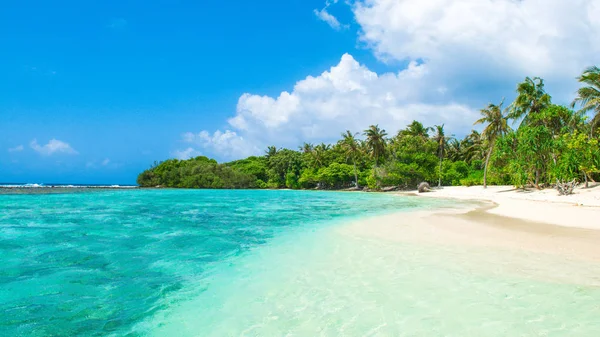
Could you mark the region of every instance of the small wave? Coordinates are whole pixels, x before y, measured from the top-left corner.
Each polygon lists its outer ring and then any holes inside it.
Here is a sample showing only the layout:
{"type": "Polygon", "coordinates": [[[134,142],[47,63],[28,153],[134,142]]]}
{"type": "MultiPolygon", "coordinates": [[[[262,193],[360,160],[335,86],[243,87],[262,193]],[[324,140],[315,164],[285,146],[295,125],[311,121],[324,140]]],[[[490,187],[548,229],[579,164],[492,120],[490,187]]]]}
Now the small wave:
{"type": "Polygon", "coordinates": [[[136,188],[139,186],[131,185],[119,185],[115,184],[111,185],[97,185],[59,184],[49,184],[49,185],[33,183],[29,183],[25,184],[0,184],[0,188],[12,188],[16,189],[37,188],[63,188],[63,189],[67,188],[72,189],[91,188],[106,189],[110,188],[117,189],[125,189],[136,188]]]}
{"type": "Polygon", "coordinates": [[[32,183],[29,183],[25,184],[4,184],[0,185],[0,187],[9,188],[35,188],[44,187],[44,185],[42,184],[32,183]]]}

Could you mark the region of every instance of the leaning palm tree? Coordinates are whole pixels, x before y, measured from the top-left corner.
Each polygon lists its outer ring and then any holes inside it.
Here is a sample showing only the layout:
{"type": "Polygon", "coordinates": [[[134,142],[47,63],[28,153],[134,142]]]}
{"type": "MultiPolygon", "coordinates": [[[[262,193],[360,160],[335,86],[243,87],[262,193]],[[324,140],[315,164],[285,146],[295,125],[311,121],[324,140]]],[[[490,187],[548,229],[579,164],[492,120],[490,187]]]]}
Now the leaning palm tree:
{"type": "Polygon", "coordinates": [[[510,110],[509,118],[515,120],[523,118],[521,124],[526,126],[529,122],[529,116],[540,112],[551,104],[551,96],[545,92],[543,79],[536,77],[532,78],[526,77],[525,81],[518,84],[517,91],[518,96],[517,97],[511,106],[510,110]]]}
{"type": "Polygon", "coordinates": [[[378,125],[371,125],[368,129],[363,132],[366,137],[366,144],[368,148],[375,163],[376,168],[380,162],[381,158],[383,158],[385,154],[386,146],[386,138],[387,134],[385,130],[379,128],[378,125]]]}
{"type": "Polygon", "coordinates": [[[490,158],[493,151],[496,140],[510,131],[510,128],[508,124],[508,118],[502,109],[504,102],[504,98],[499,105],[497,105],[490,103],[487,108],[480,110],[482,117],[473,124],[487,124],[482,133],[483,139],[488,142],[489,147],[487,152],[484,169],[484,178],[483,182],[484,188],[487,188],[487,174],[490,158]]]}
{"type": "Polygon", "coordinates": [[[433,137],[433,139],[438,145],[439,167],[439,174],[438,187],[442,187],[441,186],[442,164],[445,150],[448,141],[454,137],[450,136],[446,136],[444,129],[444,124],[440,125],[434,125],[434,129],[436,133],[433,137]]]}
{"type": "Polygon", "coordinates": [[[600,68],[596,66],[593,66],[586,69],[578,79],[579,82],[588,85],[577,90],[577,96],[572,103],[573,108],[577,105],[581,105],[580,113],[584,114],[585,113],[593,112],[593,116],[590,122],[590,137],[593,137],[594,131],[600,120],[600,68]]]}
{"type": "Polygon", "coordinates": [[[353,164],[354,168],[355,181],[355,185],[357,188],[359,187],[358,182],[356,159],[360,153],[360,148],[356,137],[358,133],[353,134],[348,130],[342,134],[343,139],[341,141],[341,145],[347,157],[352,159],[353,164]]]}

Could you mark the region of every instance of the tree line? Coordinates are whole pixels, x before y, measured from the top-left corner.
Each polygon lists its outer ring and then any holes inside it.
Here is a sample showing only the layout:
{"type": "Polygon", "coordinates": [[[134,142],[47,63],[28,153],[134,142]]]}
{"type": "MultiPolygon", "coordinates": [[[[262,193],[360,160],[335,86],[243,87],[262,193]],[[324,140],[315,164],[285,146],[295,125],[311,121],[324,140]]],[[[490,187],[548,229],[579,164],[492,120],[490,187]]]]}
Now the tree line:
{"type": "Polygon", "coordinates": [[[418,121],[414,121],[392,136],[376,124],[359,133],[345,131],[334,144],[317,144],[305,143],[296,150],[269,146],[264,155],[221,164],[214,160],[201,156],[185,160],[170,159],[153,165],[138,176],[137,183],[143,187],[207,188],[224,189],[264,188],[321,189],[367,188],[375,190],[390,186],[405,189],[414,189],[421,182],[425,181],[439,185],[513,185],[518,187],[533,186],[540,188],[562,182],[575,180],[586,183],[600,179],[600,150],[598,129],[600,125],[600,67],[587,68],[578,79],[581,85],[574,100],[569,106],[556,105],[545,90],[542,78],[527,78],[517,86],[517,98],[505,107],[504,99],[497,104],[491,104],[480,110],[481,116],[474,124],[484,126],[481,132],[474,130],[461,140],[447,133],[443,125],[426,126],[418,121]]]}

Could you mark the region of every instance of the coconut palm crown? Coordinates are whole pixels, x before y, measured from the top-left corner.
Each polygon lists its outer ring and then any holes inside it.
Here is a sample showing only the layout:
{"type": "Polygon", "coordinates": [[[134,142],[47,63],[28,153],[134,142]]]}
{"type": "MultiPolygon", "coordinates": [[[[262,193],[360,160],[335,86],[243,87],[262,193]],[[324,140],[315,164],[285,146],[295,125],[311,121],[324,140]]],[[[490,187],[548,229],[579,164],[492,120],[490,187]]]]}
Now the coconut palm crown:
{"type": "Polygon", "coordinates": [[[490,159],[495,143],[496,139],[506,134],[511,130],[508,124],[508,118],[502,108],[504,101],[503,99],[500,104],[497,105],[490,103],[488,107],[480,110],[482,117],[474,123],[475,125],[480,124],[484,124],[485,126],[481,135],[488,144],[489,148],[486,157],[484,169],[484,181],[483,179],[484,188],[487,188],[487,173],[490,159]]]}
{"type": "Polygon", "coordinates": [[[600,118],[600,68],[596,66],[593,66],[586,69],[580,77],[578,77],[578,81],[583,84],[587,85],[577,90],[577,96],[572,103],[573,108],[578,105],[580,106],[580,113],[594,113],[590,122],[590,135],[593,136],[594,130],[599,126],[600,118]]]}
{"type": "Polygon", "coordinates": [[[386,139],[387,133],[384,129],[380,129],[378,125],[371,125],[368,129],[363,132],[366,137],[366,144],[369,151],[371,155],[375,162],[375,166],[378,166],[383,158],[385,157],[386,145],[386,139]]]}

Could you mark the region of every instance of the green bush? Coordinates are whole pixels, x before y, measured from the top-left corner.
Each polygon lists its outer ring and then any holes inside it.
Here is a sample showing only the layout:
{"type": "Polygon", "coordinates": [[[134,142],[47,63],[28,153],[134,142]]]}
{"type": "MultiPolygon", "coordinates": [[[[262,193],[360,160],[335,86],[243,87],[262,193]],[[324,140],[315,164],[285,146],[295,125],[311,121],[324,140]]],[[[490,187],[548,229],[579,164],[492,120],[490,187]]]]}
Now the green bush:
{"type": "Polygon", "coordinates": [[[469,167],[466,162],[462,161],[458,161],[451,163],[449,161],[445,161],[443,167],[445,170],[443,173],[443,177],[442,179],[444,184],[448,185],[457,186],[461,186],[461,179],[466,178],[469,174],[469,167]]]}
{"type": "Polygon", "coordinates": [[[325,188],[332,188],[337,189],[352,186],[352,182],[354,179],[354,170],[352,165],[335,163],[333,163],[327,167],[319,169],[317,176],[319,183],[325,188]]]}
{"type": "Polygon", "coordinates": [[[267,188],[267,183],[262,180],[258,179],[257,178],[256,184],[256,188],[263,189],[267,188]]]}
{"type": "Polygon", "coordinates": [[[474,171],[479,170],[485,169],[484,168],[484,161],[482,160],[476,159],[478,160],[474,160],[471,162],[470,169],[474,171]]]}
{"type": "Polygon", "coordinates": [[[379,183],[375,169],[371,169],[373,170],[370,170],[365,180],[366,182],[367,187],[370,189],[378,189],[379,187],[379,183]]]}
{"type": "Polygon", "coordinates": [[[475,171],[471,171],[471,172],[466,178],[460,179],[459,184],[463,186],[469,186],[482,185],[483,183],[483,172],[482,170],[479,170],[475,171]]]}
{"type": "Polygon", "coordinates": [[[286,187],[291,189],[295,189],[299,188],[298,179],[295,173],[293,172],[288,172],[286,175],[286,187]]]}
{"type": "Polygon", "coordinates": [[[317,176],[315,171],[311,169],[304,169],[301,173],[299,180],[298,178],[298,183],[301,189],[302,188],[307,189],[311,189],[316,187],[318,182],[317,176]]]}

